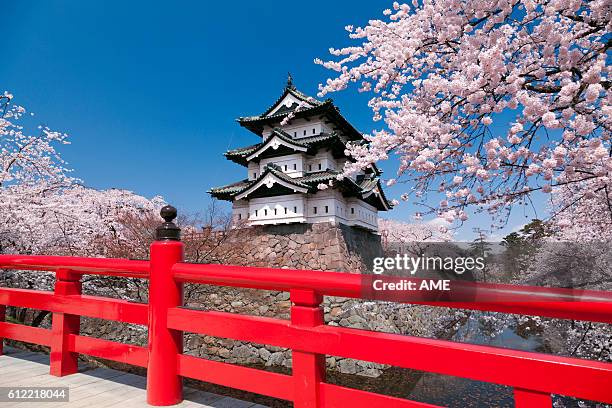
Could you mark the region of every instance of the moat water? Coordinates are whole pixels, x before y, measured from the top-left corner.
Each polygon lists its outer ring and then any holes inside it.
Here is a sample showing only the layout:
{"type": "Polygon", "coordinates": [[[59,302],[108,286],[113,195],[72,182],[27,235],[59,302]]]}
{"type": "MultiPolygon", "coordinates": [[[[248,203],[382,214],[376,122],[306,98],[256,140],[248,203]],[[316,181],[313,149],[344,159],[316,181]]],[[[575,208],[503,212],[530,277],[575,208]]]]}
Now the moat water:
{"type": "MultiPolygon", "coordinates": [[[[423,373],[407,397],[413,400],[450,407],[514,407],[513,388],[490,383],[469,380],[462,378],[438,375],[430,373],[423,373]]],[[[507,328],[493,337],[485,334],[476,321],[470,319],[461,327],[453,338],[454,341],[508,348],[517,350],[532,351],[540,351],[542,346],[541,341],[535,336],[521,337],[513,329],[507,328]]],[[[456,364],[471,364],[467,360],[456,364]]]]}
{"type": "MultiPolygon", "coordinates": [[[[344,375],[328,371],[328,381],[336,384],[406,399],[453,408],[489,407],[510,408],[514,407],[513,391],[512,387],[419,371],[394,367],[389,367],[379,378],[368,378],[351,375],[344,375]]],[[[468,319],[452,336],[451,341],[493,346],[526,351],[545,351],[539,338],[535,336],[520,336],[511,328],[507,328],[493,336],[487,335],[476,319],[468,319]]],[[[452,362],[456,364],[472,364],[467,362],[452,362]]]]}

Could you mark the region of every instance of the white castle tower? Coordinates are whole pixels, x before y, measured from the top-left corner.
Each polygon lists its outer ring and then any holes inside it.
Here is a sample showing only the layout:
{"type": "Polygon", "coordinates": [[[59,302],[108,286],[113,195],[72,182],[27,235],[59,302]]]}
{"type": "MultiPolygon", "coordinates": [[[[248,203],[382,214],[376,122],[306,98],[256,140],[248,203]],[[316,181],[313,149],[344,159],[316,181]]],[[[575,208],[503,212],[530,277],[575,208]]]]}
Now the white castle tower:
{"type": "Polygon", "coordinates": [[[247,221],[251,225],[330,222],[334,224],[339,223],[377,232],[378,211],[390,210],[391,206],[385,196],[379,180],[381,172],[375,166],[352,177],[337,178],[346,162],[351,159],[344,154],[347,142],[365,142],[362,135],[343,117],[331,99],[320,101],[302,93],[295,88],[290,74],[284,91],[275,103],[260,115],[238,118],[238,123],[260,137],[261,142],[251,146],[231,150],[224,153],[228,159],[247,168],[247,178],[239,182],[211,189],[209,193],[214,197],[232,202],[234,219],[247,221]],[[328,188],[321,189],[322,184],[328,188]]]}

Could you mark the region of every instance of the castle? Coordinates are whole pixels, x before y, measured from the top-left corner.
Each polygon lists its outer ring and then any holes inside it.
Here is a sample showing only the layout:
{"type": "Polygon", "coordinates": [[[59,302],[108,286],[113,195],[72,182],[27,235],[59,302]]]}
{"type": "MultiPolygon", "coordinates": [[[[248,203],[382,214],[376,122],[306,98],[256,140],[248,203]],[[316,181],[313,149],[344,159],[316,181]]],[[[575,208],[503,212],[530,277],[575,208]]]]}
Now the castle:
{"type": "Polygon", "coordinates": [[[233,217],[238,221],[242,220],[252,225],[273,225],[299,223],[308,224],[326,222],[357,227],[374,232],[378,229],[378,211],[388,211],[391,206],[384,194],[380,181],[381,171],[374,166],[353,176],[338,178],[345,163],[352,158],[346,156],[345,151],[348,142],[366,143],[363,137],[342,115],[331,99],[320,101],[304,94],[295,88],[290,74],[281,96],[266,110],[258,116],[241,117],[237,120],[240,125],[262,138],[260,143],[227,151],[226,158],[247,168],[247,179],[224,186],[212,188],[209,192],[213,197],[233,202],[233,217]]]}

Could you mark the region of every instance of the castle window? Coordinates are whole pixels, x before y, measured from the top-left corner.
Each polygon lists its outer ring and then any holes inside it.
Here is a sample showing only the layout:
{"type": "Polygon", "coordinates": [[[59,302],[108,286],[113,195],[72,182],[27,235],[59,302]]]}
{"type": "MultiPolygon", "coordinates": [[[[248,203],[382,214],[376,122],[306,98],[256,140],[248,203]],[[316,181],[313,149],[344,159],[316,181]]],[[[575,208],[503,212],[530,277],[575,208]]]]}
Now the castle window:
{"type": "Polygon", "coordinates": [[[288,166],[286,164],[284,167],[285,172],[286,171],[288,170],[288,166]]]}
{"type": "Polygon", "coordinates": [[[275,207],[274,211],[274,215],[277,215],[277,210],[275,207]]]}
{"type": "Polygon", "coordinates": [[[354,214],[354,208],[351,208],[351,214],[354,214]]]}
{"type": "Polygon", "coordinates": [[[253,178],[257,178],[257,174],[255,171],[253,174],[253,178]]]}
{"type": "Polygon", "coordinates": [[[322,164],[320,163],[318,163],[318,170],[322,170],[322,164]]]}
{"type": "Polygon", "coordinates": [[[329,211],[329,210],[328,206],[325,206],[325,213],[328,213],[329,211]]]}
{"type": "Polygon", "coordinates": [[[259,216],[258,215],[258,210],[255,210],[255,217],[259,216]]]}
{"type": "Polygon", "coordinates": [[[303,133],[304,137],[306,134],[306,130],[304,130],[303,133]]]}
{"type": "Polygon", "coordinates": [[[293,165],[293,169],[296,170],[297,170],[297,164],[294,163],[293,165]]]}
{"type": "Polygon", "coordinates": [[[297,213],[297,208],[298,207],[294,206],[294,213],[298,214],[297,213]]]}
{"type": "Polygon", "coordinates": [[[315,128],[312,129],[312,134],[315,134],[315,128]]]}
{"type": "Polygon", "coordinates": [[[312,166],[310,163],[308,166],[309,171],[312,171],[312,166]]]}
{"type": "Polygon", "coordinates": [[[264,212],[264,216],[267,216],[267,209],[265,209],[264,212]]]}
{"type": "Polygon", "coordinates": [[[313,207],[313,213],[316,214],[317,214],[317,207],[315,207],[317,206],[313,207]]]}
{"type": "Polygon", "coordinates": [[[294,132],[294,137],[298,136],[297,135],[297,132],[294,132]]]}
{"type": "Polygon", "coordinates": [[[288,210],[286,206],[284,209],[284,213],[287,214],[288,212],[288,210]]]}
{"type": "Polygon", "coordinates": [[[238,219],[241,220],[242,219],[242,215],[240,212],[238,215],[238,219]]]}

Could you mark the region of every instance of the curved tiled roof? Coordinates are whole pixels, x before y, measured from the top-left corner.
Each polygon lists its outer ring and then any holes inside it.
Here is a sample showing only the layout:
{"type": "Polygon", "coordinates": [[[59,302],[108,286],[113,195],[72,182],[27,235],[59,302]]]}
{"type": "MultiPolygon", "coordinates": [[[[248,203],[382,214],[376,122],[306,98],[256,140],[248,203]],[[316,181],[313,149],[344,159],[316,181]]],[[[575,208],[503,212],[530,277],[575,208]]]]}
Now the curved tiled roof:
{"type": "Polygon", "coordinates": [[[241,191],[245,188],[249,186],[252,182],[247,179],[245,179],[238,182],[233,183],[223,186],[218,187],[214,187],[209,190],[209,193],[213,195],[213,196],[218,195],[232,194],[241,191]]]}
{"type": "Polygon", "coordinates": [[[299,91],[292,83],[288,82],[288,83],[280,97],[267,109],[258,117],[263,117],[268,115],[272,111],[276,108],[279,103],[289,94],[290,94],[297,99],[303,102],[308,102],[310,105],[317,106],[323,103],[322,102],[299,91]]]}
{"type": "MultiPolygon", "coordinates": [[[[281,129],[279,128],[274,128],[273,134],[289,144],[305,147],[309,149],[314,149],[320,146],[322,143],[334,141],[341,143],[341,146],[346,146],[347,141],[345,139],[335,132],[331,133],[324,133],[317,135],[303,138],[295,139],[281,129]]],[[[235,149],[227,151],[224,155],[230,160],[242,165],[248,165],[247,157],[254,153],[265,146],[269,139],[264,142],[249,146],[235,149]]]]}
{"type": "Polygon", "coordinates": [[[388,200],[380,183],[379,177],[365,177],[357,183],[361,189],[361,194],[366,196],[370,194],[374,189],[378,188],[379,195],[375,195],[380,199],[381,203],[385,209],[389,209],[393,207],[391,203],[388,200]]]}
{"type": "Polygon", "coordinates": [[[229,150],[223,155],[227,156],[245,156],[245,157],[254,151],[259,147],[263,144],[262,143],[259,143],[252,145],[235,149],[229,150]]]}
{"type": "Polygon", "coordinates": [[[319,184],[328,182],[331,180],[337,180],[343,191],[362,197],[377,187],[380,194],[375,196],[380,199],[381,206],[377,204],[377,200],[370,200],[373,205],[380,209],[389,209],[393,207],[388,201],[380,184],[379,177],[365,177],[354,182],[351,178],[345,177],[340,180],[337,179],[341,172],[334,170],[327,170],[310,173],[304,176],[293,178],[286,174],[274,165],[268,165],[263,173],[256,180],[243,180],[239,182],[220,187],[212,188],[209,192],[212,196],[220,199],[229,200],[253,187],[271,173],[280,179],[299,188],[307,188],[309,192],[316,192],[319,184]]]}
{"type": "Polygon", "coordinates": [[[208,192],[215,197],[222,199],[230,199],[234,196],[239,194],[255,185],[271,173],[282,180],[301,188],[307,188],[311,191],[316,191],[317,184],[334,179],[338,176],[339,172],[331,170],[321,171],[307,174],[306,176],[293,178],[283,172],[276,166],[272,165],[268,165],[263,173],[256,180],[243,180],[239,182],[223,186],[211,188],[208,192]]]}
{"type": "Polygon", "coordinates": [[[273,126],[278,123],[292,111],[295,119],[317,115],[327,115],[338,127],[342,129],[349,139],[354,140],[362,139],[362,134],[347,121],[340,113],[339,108],[334,105],[332,99],[327,99],[323,102],[310,97],[300,92],[292,86],[287,87],[279,99],[269,108],[262,114],[253,116],[239,117],[237,120],[240,125],[261,136],[263,131],[263,124],[273,126]],[[269,114],[288,93],[301,100],[307,102],[313,106],[297,110],[289,108],[280,110],[271,115],[269,114]]]}

